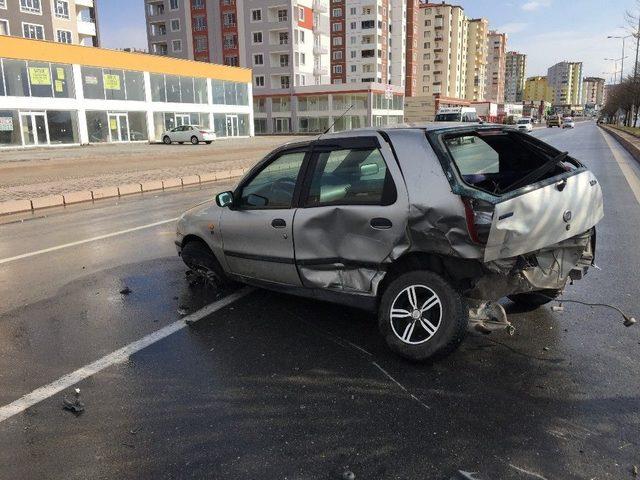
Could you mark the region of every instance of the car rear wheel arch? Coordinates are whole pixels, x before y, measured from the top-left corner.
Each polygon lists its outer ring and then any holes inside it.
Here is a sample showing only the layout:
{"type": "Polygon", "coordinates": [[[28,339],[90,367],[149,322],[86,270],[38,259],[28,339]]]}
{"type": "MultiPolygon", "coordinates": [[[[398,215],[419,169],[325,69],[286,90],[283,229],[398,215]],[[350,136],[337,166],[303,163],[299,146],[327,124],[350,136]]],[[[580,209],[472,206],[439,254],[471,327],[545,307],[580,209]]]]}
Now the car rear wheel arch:
{"type": "Polygon", "coordinates": [[[389,267],[382,281],[379,285],[377,291],[378,303],[387,288],[398,276],[413,271],[430,271],[440,276],[452,285],[452,287],[459,291],[463,291],[470,287],[470,281],[484,274],[480,260],[466,259],[438,254],[429,252],[410,252],[395,260],[389,267]]]}

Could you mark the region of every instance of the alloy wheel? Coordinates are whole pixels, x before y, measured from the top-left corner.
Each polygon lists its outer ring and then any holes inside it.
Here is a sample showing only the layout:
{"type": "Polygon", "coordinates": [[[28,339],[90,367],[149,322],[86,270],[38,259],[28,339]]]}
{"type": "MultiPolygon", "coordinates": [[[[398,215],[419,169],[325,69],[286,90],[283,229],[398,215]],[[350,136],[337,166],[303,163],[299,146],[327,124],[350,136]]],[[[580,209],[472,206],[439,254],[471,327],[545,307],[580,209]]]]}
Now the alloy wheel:
{"type": "Polygon", "coordinates": [[[415,345],[424,343],[431,339],[442,323],[442,304],[438,295],[430,288],[424,285],[412,285],[402,290],[395,298],[391,305],[390,316],[390,322],[392,330],[396,337],[406,344],[415,345]]]}

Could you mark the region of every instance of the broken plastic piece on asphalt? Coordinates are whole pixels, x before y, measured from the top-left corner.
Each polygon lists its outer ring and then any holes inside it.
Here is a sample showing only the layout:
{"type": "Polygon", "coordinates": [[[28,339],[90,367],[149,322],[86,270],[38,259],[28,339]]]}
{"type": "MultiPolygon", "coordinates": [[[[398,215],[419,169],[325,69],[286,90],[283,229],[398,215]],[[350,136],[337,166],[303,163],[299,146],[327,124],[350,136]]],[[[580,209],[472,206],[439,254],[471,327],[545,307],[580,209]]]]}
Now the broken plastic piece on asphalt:
{"type": "Polygon", "coordinates": [[[560,305],[556,306],[552,306],[552,311],[561,312],[565,311],[564,310],[564,306],[560,305]]]}
{"type": "Polygon", "coordinates": [[[549,347],[545,347],[547,346],[543,347],[544,352],[545,351],[549,351],[550,350],[549,347]]]}
{"type": "Polygon", "coordinates": [[[118,292],[123,295],[127,295],[131,293],[133,291],[127,286],[118,292]]]}
{"type": "Polygon", "coordinates": [[[179,315],[184,316],[185,316],[188,314],[188,310],[186,307],[182,306],[180,306],[177,311],[179,315]]]}
{"type": "Polygon", "coordinates": [[[347,470],[343,472],[342,477],[343,480],[353,480],[355,479],[355,475],[352,471],[348,470],[347,470]]]}
{"type": "Polygon", "coordinates": [[[63,409],[73,412],[75,414],[79,414],[83,412],[85,408],[84,403],[80,401],[80,389],[76,388],[74,392],[74,398],[70,399],[66,396],[64,397],[63,402],[63,409]]]}
{"type": "Polygon", "coordinates": [[[638,477],[638,472],[639,474],[638,467],[635,465],[633,465],[632,469],[632,473],[634,477],[638,477]]]}

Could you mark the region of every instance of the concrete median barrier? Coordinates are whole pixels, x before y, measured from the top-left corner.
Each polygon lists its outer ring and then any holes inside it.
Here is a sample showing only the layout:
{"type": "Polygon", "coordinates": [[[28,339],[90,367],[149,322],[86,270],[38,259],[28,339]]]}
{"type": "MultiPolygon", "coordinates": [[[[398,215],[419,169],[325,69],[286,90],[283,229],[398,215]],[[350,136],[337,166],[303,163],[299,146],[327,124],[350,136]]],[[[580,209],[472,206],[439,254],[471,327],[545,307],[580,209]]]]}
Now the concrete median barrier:
{"type": "Polygon", "coordinates": [[[41,197],[31,200],[34,209],[38,209],[62,206],[64,205],[64,200],[62,195],[51,195],[49,196],[41,197]]]}
{"type": "Polygon", "coordinates": [[[83,202],[89,201],[93,200],[91,191],[79,191],[77,192],[71,192],[63,194],[64,204],[68,205],[83,202]]]}
{"type": "Polygon", "coordinates": [[[163,189],[163,183],[160,179],[155,181],[143,182],[142,185],[142,190],[143,192],[147,192],[161,190],[163,189]]]}
{"type": "Polygon", "coordinates": [[[3,215],[28,211],[32,209],[31,200],[14,200],[16,201],[11,201],[0,203],[0,215],[3,215]]]}
{"type": "Polygon", "coordinates": [[[103,187],[105,188],[94,189],[92,192],[94,200],[110,198],[117,197],[118,195],[118,187],[103,187]]]}
{"type": "Polygon", "coordinates": [[[142,185],[139,183],[135,183],[133,184],[129,184],[121,185],[118,187],[118,191],[120,196],[129,195],[137,193],[142,193],[142,185]]]}
{"type": "Polygon", "coordinates": [[[182,183],[181,178],[172,178],[168,179],[165,179],[161,182],[163,182],[163,188],[166,189],[170,188],[181,187],[182,183]]]}
{"type": "Polygon", "coordinates": [[[192,185],[196,185],[201,183],[201,177],[198,175],[193,175],[189,176],[186,176],[182,178],[182,185],[185,186],[192,185]]]}

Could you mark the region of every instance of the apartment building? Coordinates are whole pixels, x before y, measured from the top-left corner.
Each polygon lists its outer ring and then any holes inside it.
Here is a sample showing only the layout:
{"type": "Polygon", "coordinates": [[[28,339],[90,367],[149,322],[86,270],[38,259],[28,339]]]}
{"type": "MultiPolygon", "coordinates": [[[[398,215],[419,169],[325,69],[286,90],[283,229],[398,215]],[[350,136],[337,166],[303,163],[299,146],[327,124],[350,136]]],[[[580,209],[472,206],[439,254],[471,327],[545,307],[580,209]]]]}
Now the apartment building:
{"type": "Polygon", "coordinates": [[[466,85],[465,98],[472,101],[481,101],[485,100],[487,56],[487,39],[489,28],[487,20],[482,18],[468,20],[467,32],[468,37],[467,44],[467,64],[466,85]]]}
{"type": "Polygon", "coordinates": [[[582,103],[591,107],[601,107],[604,103],[604,95],[605,79],[598,77],[585,77],[583,80],[583,90],[582,103]]]}
{"type": "Polygon", "coordinates": [[[329,0],[145,0],[149,51],[154,54],[165,55],[233,66],[250,67],[253,71],[253,84],[255,89],[288,89],[294,86],[316,85],[329,83],[329,0]]]}
{"type": "Polygon", "coordinates": [[[417,89],[418,61],[418,55],[417,50],[419,38],[418,37],[418,31],[420,7],[420,0],[407,0],[406,32],[405,47],[405,56],[406,60],[405,73],[405,97],[413,96],[418,94],[417,89]]]}
{"type": "Polygon", "coordinates": [[[407,8],[406,0],[337,0],[331,2],[331,83],[335,84],[346,83],[373,82],[398,85],[404,87],[406,79],[406,52],[407,8]]]}
{"type": "Polygon", "coordinates": [[[582,105],[582,62],[570,62],[564,61],[556,64],[548,69],[547,77],[550,89],[552,90],[552,102],[554,106],[567,105],[582,105]]]}
{"type": "Polygon", "coordinates": [[[526,69],[526,55],[514,51],[506,52],[505,83],[505,101],[509,103],[522,102],[524,98],[524,93],[526,69]]]}
{"type": "Polygon", "coordinates": [[[551,102],[553,96],[546,76],[533,76],[526,78],[523,96],[523,100],[526,102],[551,102]]]}
{"type": "Polygon", "coordinates": [[[0,0],[0,35],[8,35],[32,39],[45,40],[71,44],[78,44],[88,46],[99,46],[99,34],[97,24],[97,0],[0,0]]]}
{"type": "Polygon", "coordinates": [[[464,98],[466,90],[467,58],[467,20],[464,14],[464,10],[459,6],[445,4],[421,3],[417,33],[418,45],[417,49],[418,67],[416,87],[416,95],[426,95],[439,94],[445,97],[464,98]]]}
{"type": "Polygon", "coordinates": [[[505,99],[505,83],[507,34],[494,31],[490,31],[487,38],[488,45],[485,90],[485,100],[497,103],[504,103],[505,99]]]}

